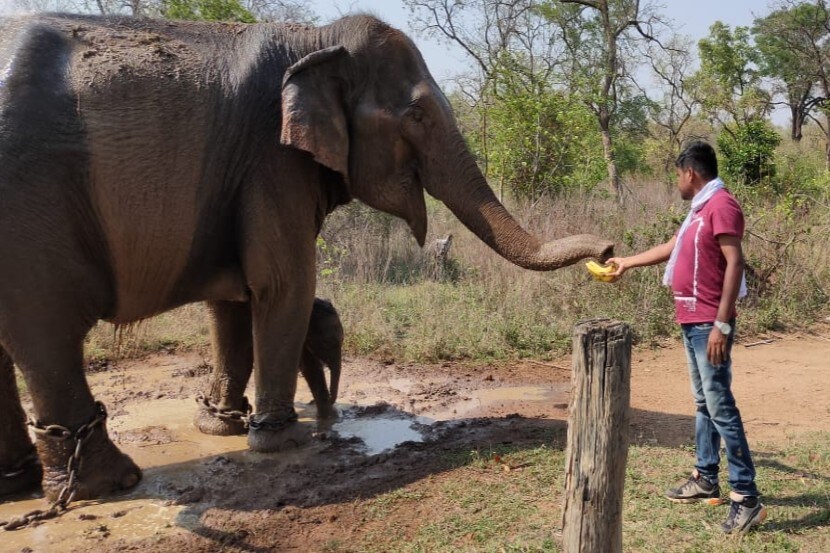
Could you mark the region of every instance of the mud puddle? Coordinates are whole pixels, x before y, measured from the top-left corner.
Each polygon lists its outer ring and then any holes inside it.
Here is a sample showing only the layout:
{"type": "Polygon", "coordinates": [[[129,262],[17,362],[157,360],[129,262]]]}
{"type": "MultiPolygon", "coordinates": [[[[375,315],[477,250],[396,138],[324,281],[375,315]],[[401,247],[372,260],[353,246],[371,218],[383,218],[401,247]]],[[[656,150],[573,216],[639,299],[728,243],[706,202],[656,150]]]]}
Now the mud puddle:
{"type": "Polygon", "coordinates": [[[367,418],[351,418],[347,416],[332,426],[332,431],[342,438],[359,440],[363,444],[362,451],[368,455],[375,455],[391,449],[404,442],[420,442],[424,440],[424,434],[416,429],[415,425],[429,425],[432,421],[424,417],[418,417],[414,419],[409,417],[379,415],[367,418]]]}
{"type": "MultiPolygon", "coordinates": [[[[185,369],[192,360],[166,360],[149,367],[89,376],[95,395],[110,406],[109,431],[113,441],[141,467],[145,476],[135,491],[98,502],[75,503],[63,516],[34,527],[2,533],[1,551],[59,552],[96,550],[100,546],[185,534],[198,532],[204,511],[224,503],[223,490],[232,485],[236,494],[255,496],[301,467],[312,471],[324,456],[335,456],[342,465],[370,463],[373,457],[407,443],[424,441],[435,423],[471,417],[490,412],[515,412],[532,403],[549,410],[552,401],[565,396],[566,390],[549,385],[512,387],[479,380],[481,388],[460,386],[452,377],[426,382],[396,374],[380,380],[369,374],[346,376],[336,422],[318,426],[310,394],[301,381],[298,390],[296,407],[302,424],[309,425],[319,436],[312,443],[294,451],[275,454],[261,454],[248,450],[246,436],[217,437],[200,434],[193,424],[196,391],[204,388],[204,380],[173,378],[197,374],[185,369]]],[[[48,506],[41,496],[0,504],[0,521],[48,506]]],[[[290,485],[281,484],[272,486],[271,496],[261,502],[278,510],[283,503],[279,493],[290,496],[290,485]]]]}

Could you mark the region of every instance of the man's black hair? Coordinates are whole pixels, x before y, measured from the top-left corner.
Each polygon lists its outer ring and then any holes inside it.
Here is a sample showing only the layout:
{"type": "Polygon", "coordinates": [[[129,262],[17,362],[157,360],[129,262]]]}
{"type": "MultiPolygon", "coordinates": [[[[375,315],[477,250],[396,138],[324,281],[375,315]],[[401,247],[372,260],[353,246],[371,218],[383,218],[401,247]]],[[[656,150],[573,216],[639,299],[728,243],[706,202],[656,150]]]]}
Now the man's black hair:
{"type": "Polygon", "coordinates": [[[676,160],[675,164],[678,169],[686,169],[691,168],[707,181],[714,179],[718,176],[718,164],[716,154],[712,146],[705,142],[701,141],[695,141],[690,143],[685,147],[676,160]]]}

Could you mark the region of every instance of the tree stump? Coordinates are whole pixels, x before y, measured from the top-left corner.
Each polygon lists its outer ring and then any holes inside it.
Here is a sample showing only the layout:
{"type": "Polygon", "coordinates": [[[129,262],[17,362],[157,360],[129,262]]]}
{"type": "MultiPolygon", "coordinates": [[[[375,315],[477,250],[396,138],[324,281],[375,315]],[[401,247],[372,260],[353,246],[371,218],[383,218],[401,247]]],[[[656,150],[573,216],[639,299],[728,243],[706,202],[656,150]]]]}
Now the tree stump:
{"type": "Polygon", "coordinates": [[[567,441],[565,490],[563,516],[563,549],[565,553],[622,553],[622,501],[628,449],[630,388],[631,340],[630,326],[606,318],[579,323],[574,329],[572,378],[573,396],[570,408],[567,441]]]}

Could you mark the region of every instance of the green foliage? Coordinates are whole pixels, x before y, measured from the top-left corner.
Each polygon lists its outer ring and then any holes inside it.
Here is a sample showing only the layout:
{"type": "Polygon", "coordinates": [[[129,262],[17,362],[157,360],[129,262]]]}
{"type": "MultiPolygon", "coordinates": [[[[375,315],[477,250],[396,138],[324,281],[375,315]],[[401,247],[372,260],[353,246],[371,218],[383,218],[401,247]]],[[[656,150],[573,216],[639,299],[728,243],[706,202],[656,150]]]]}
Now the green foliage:
{"type": "Polygon", "coordinates": [[[781,140],[780,136],[765,120],[755,119],[739,126],[734,132],[722,131],[718,138],[718,144],[722,157],[721,163],[724,172],[734,180],[752,184],[759,182],[762,178],[775,175],[774,153],[781,140]]]}
{"type": "Polygon", "coordinates": [[[758,51],[750,45],[750,35],[749,28],[739,26],[733,30],[727,25],[717,20],[710,28],[709,36],[699,41],[699,48],[701,63],[701,69],[705,72],[713,75],[726,90],[742,88],[755,81],[758,75],[757,70],[753,68],[757,63],[759,59],[758,51]]]}
{"type": "Polygon", "coordinates": [[[605,169],[602,159],[602,148],[595,122],[586,107],[581,103],[545,86],[536,91],[507,86],[505,80],[492,86],[502,86],[491,102],[480,107],[479,117],[486,119],[486,126],[480,134],[470,136],[472,149],[480,157],[487,155],[487,176],[505,186],[518,198],[535,199],[544,194],[554,194],[576,186],[591,186],[602,179],[605,169]]]}
{"type": "Polygon", "coordinates": [[[827,41],[828,30],[825,26],[826,15],[820,6],[808,3],[802,3],[790,7],[777,10],[762,18],[756,19],[752,31],[757,46],[758,60],[764,74],[771,77],[779,78],[789,86],[803,89],[812,85],[816,75],[816,47],[827,41]]]}
{"type": "Polygon", "coordinates": [[[164,0],[162,12],[166,18],[177,20],[195,20],[218,21],[252,23],[256,21],[253,15],[237,0],[164,0]]]}
{"type": "Polygon", "coordinates": [[[751,43],[751,36],[748,27],[737,27],[733,30],[727,25],[719,21],[711,26],[709,35],[698,42],[701,67],[693,80],[704,109],[714,120],[726,125],[740,125],[766,116],[770,106],[770,93],[762,87],[762,75],[758,68],[760,54],[751,43]]]}

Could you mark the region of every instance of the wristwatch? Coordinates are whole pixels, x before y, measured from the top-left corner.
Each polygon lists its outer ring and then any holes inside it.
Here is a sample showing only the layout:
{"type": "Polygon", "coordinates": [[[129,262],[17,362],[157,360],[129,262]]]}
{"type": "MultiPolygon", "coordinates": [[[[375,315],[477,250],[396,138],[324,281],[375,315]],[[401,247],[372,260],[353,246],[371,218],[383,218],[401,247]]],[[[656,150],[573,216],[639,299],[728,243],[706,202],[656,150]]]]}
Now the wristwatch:
{"type": "Polygon", "coordinates": [[[731,328],[730,324],[715,320],[714,325],[723,335],[728,336],[731,332],[732,328],[731,328]]]}

